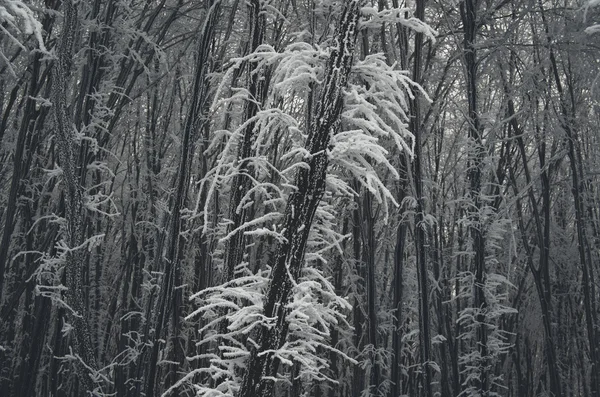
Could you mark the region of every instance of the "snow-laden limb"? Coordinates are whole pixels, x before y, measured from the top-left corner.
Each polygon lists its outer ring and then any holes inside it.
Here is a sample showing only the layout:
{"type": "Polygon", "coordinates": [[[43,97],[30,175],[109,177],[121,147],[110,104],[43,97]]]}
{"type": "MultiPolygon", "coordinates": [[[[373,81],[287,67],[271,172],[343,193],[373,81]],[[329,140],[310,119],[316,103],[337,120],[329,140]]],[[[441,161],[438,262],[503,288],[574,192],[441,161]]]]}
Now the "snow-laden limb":
{"type": "Polygon", "coordinates": [[[600,32],[600,24],[595,24],[586,28],[584,31],[586,34],[591,35],[600,32]]]}
{"type": "Polygon", "coordinates": [[[330,161],[332,165],[337,165],[342,169],[348,172],[357,180],[375,197],[377,201],[385,206],[387,199],[398,207],[398,204],[393,195],[382,182],[379,178],[378,173],[369,160],[374,160],[376,164],[382,164],[392,171],[397,178],[398,175],[385,156],[389,153],[378,142],[378,138],[367,135],[358,130],[346,131],[338,134],[332,138],[332,144],[333,148],[329,153],[330,161]]]}
{"type": "Polygon", "coordinates": [[[18,34],[27,35],[32,35],[35,37],[40,49],[45,53],[48,53],[43,41],[42,34],[43,31],[42,24],[38,21],[33,12],[25,3],[19,0],[0,0],[0,28],[5,35],[15,44],[24,49],[24,45],[14,36],[9,32],[12,30],[18,34]]]}
{"type": "MultiPolygon", "coordinates": [[[[268,147],[275,131],[288,131],[292,133],[298,130],[298,124],[294,117],[277,108],[271,109],[259,110],[256,115],[247,120],[232,131],[223,130],[219,131],[206,150],[204,154],[209,155],[214,152],[218,153],[217,163],[207,174],[200,183],[199,192],[203,192],[206,186],[206,198],[202,204],[203,227],[202,231],[205,235],[208,231],[210,207],[215,197],[217,189],[231,181],[238,175],[243,174],[251,180],[252,186],[240,201],[240,206],[247,205],[252,195],[260,194],[267,200],[279,199],[283,197],[283,192],[276,185],[269,183],[264,183],[257,178],[265,177],[275,173],[285,181],[289,179],[268,161],[268,157],[263,152],[268,147]],[[236,160],[237,149],[241,142],[244,130],[252,125],[257,134],[252,148],[254,152],[252,157],[236,160]],[[240,168],[242,164],[246,167],[250,167],[256,170],[256,178],[240,168]],[[224,146],[220,144],[225,136],[227,140],[224,146]]],[[[197,193],[195,209],[190,213],[190,219],[199,216],[201,201],[201,193],[197,193]]],[[[238,212],[242,209],[236,208],[238,212]]]]}
{"type": "MultiPolygon", "coordinates": [[[[600,5],[600,0],[587,0],[584,6],[583,7],[584,11],[583,20],[586,21],[589,8],[595,7],[599,5],[600,5]]],[[[590,34],[594,33],[599,30],[598,28],[600,25],[596,24],[585,29],[586,33],[590,34]],[[592,29],[592,32],[589,32],[588,29],[592,29]]]]}
{"type": "MultiPolygon", "coordinates": [[[[348,173],[373,195],[376,200],[383,205],[385,219],[389,216],[388,203],[398,206],[394,196],[380,179],[378,167],[382,167],[398,180],[399,175],[396,169],[388,160],[389,152],[383,145],[383,140],[387,140],[400,151],[405,151],[412,157],[414,153],[415,138],[408,128],[409,98],[413,97],[413,90],[419,92],[426,100],[430,100],[421,87],[410,80],[406,72],[397,70],[394,65],[388,65],[381,54],[367,56],[364,60],[357,61],[351,70],[356,79],[345,91],[345,103],[341,118],[343,130],[332,137],[328,153],[331,166],[334,171],[338,169],[348,173]]],[[[350,193],[349,189],[338,183],[334,185],[338,191],[350,193]]]]}
{"type": "MultiPolygon", "coordinates": [[[[8,43],[13,45],[26,52],[28,50],[24,43],[26,42],[24,36],[34,35],[39,51],[48,56],[51,56],[45,46],[42,34],[43,32],[42,25],[35,16],[33,11],[23,2],[19,0],[0,0],[0,36],[8,38],[8,43]]],[[[0,51],[0,67],[5,66],[7,71],[13,78],[17,78],[16,70],[7,56],[1,48],[0,51]]]]}
{"type": "MultiPolygon", "coordinates": [[[[89,366],[78,354],[74,353],[72,347],[69,346],[69,352],[63,356],[55,358],[61,361],[69,362],[74,366],[83,366],[87,371],[88,376],[91,378],[92,385],[93,383],[95,389],[87,391],[94,397],[103,397],[112,395],[103,390],[110,390],[114,383],[111,379],[111,373],[114,369],[115,364],[110,364],[102,368],[97,370],[89,366]]],[[[69,327],[69,323],[65,323],[65,326],[69,327]]]]}
{"type": "Polygon", "coordinates": [[[331,252],[335,250],[337,254],[343,255],[343,250],[341,246],[342,241],[350,236],[344,235],[338,232],[339,228],[337,222],[339,214],[335,207],[333,197],[330,192],[326,192],[315,213],[315,217],[310,232],[307,244],[307,251],[305,257],[306,263],[319,262],[327,264],[326,256],[331,252]]]}
{"type": "Polygon", "coordinates": [[[201,369],[202,373],[207,373],[214,382],[195,385],[197,396],[224,396],[233,397],[238,389],[241,381],[239,374],[244,367],[246,358],[249,354],[245,343],[250,343],[252,331],[257,327],[270,323],[271,319],[266,318],[262,315],[263,307],[264,292],[268,283],[268,277],[260,272],[254,276],[244,264],[237,269],[241,275],[227,283],[206,289],[194,294],[190,298],[198,308],[186,317],[186,321],[200,320],[203,325],[199,329],[199,334],[203,336],[197,343],[197,347],[215,345],[221,354],[211,353],[202,357],[194,357],[189,359],[208,359],[210,366],[201,369]],[[223,329],[223,324],[228,324],[227,329],[223,329]]]}
{"type": "Polygon", "coordinates": [[[267,44],[260,44],[255,51],[243,57],[237,57],[230,59],[229,64],[225,73],[222,78],[220,83],[217,87],[210,109],[210,113],[215,113],[221,108],[225,107],[229,104],[237,102],[241,100],[246,101],[250,100],[256,102],[256,98],[251,98],[247,89],[239,88],[230,88],[229,86],[236,72],[248,63],[254,64],[254,69],[253,73],[257,73],[265,68],[275,64],[281,59],[282,54],[277,52],[273,47],[267,44]],[[223,96],[228,89],[232,91],[234,95],[223,96]]]}
{"type": "Polygon", "coordinates": [[[361,8],[361,12],[363,16],[361,25],[361,29],[380,29],[383,23],[390,23],[394,24],[398,23],[426,36],[435,43],[437,34],[436,30],[426,23],[417,18],[413,17],[407,18],[406,15],[414,14],[414,10],[409,8],[397,8],[385,9],[380,11],[376,8],[371,6],[361,8]]]}
{"type": "Polygon", "coordinates": [[[267,222],[271,222],[279,220],[283,214],[278,213],[268,213],[255,219],[249,221],[244,223],[244,224],[228,233],[226,236],[220,239],[220,242],[224,242],[231,238],[235,234],[242,230],[246,229],[255,225],[261,224],[267,222]]]}
{"type": "Polygon", "coordinates": [[[113,195],[112,191],[108,196],[98,191],[98,193],[91,195],[84,195],[84,207],[91,212],[94,212],[107,217],[115,217],[121,214],[120,213],[113,199],[113,195]],[[110,212],[105,211],[105,210],[101,208],[107,205],[113,210],[110,212]]]}
{"type": "MultiPolygon", "coordinates": [[[[209,375],[215,383],[195,385],[197,396],[222,396],[233,397],[239,388],[241,380],[239,376],[245,369],[246,361],[250,354],[249,348],[257,343],[253,338],[258,327],[273,327],[276,319],[263,316],[263,304],[269,280],[269,271],[252,274],[245,264],[240,268],[242,275],[222,285],[208,288],[189,297],[197,308],[185,320],[190,321],[201,318],[204,325],[198,329],[202,337],[197,346],[217,344],[219,354],[210,354],[189,359],[208,359],[210,366],[197,370],[209,375]],[[223,330],[220,326],[225,318],[228,329],[223,330]]],[[[331,327],[349,327],[344,316],[352,307],[345,299],[337,296],[335,289],[321,271],[313,267],[307,267],[293,290],[293,298],[287,306],[289,330],[290,334],[284,345],[277,349],[262,352],[261,354],[272,354],[279,359],[283,367],[288,369],[295,365],[300,367],[297,377],[305,381],[337,382],[327,377],[328,359],[322,355],[323,350],[333,352],[351,363],[356,363],[353,359],[329,345],[331,327]]],[[[279,383],[289,383],[289,377],[282,375],[288,372],[284,370],[281,375],[272,380],[279,383]]],[[[192,381],[192,377],[187,376],[182,382],[192,381]]]]}
{"type": "Polygon", "coordinates": [[[320,84],[321,81],[325,63],[329,55],[327,50],[317,46],[313,46],[308,43],[301,42],[291,44],[283,51],[278,66],[274,72],[273,76],[274,82],[274,90],[278,95],[285,96],[297,93],[301,94],[306,92],[312,84],[320,84]]]}
{"type": "MultiPolygon", "coordinates": [[[[34,280],[35,284],[34,290],[36,295],[47,297],[56,305],[65,309],[76,317],[81,317],[83,313],[79,313],[70,306],[66,301],[64,295],[67,289],[62,282],[62,277],[67,261],[67,256],[72,254],[76,251],[86,250],[90,251],[101,243],[104,238],[104,234],[101,234],[92,236],[76,247],[69,247],[64,240],[59,240],[56,244],[56,256],[50,256],[44,252],[36,261],[40,263],[28,280],[34,280]]],[[[57,219],[53,222],[64,223],[64,218],[60,218],[55,216],[43,218],[57,219]]]]}

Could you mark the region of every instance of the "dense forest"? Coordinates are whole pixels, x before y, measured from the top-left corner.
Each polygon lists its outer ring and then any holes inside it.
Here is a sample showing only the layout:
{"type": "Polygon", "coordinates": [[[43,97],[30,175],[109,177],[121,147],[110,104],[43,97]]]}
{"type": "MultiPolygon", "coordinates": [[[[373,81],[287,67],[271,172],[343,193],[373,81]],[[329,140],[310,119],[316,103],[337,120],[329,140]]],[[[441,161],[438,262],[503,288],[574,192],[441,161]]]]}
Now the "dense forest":
{"type": "Polygon", "coordinates": [[[600,0],[0,0],[0,396],[77,396],[328,397],[573,396],[600,397],[600,27],[600,0]]]}

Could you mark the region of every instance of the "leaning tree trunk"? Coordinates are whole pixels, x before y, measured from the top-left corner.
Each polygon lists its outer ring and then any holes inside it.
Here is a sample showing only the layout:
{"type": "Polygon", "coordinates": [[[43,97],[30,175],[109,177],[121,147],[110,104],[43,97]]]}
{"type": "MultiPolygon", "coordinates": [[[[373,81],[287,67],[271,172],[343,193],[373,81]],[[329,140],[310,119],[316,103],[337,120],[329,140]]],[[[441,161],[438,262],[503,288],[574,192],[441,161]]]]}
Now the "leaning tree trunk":
{"type": "Polygon", "coordinates": [[[168,336],[168,316],[171,315],[171,326],[172,348],[170,352],[170,361],[174,363],[170,367],[166,382],[167,387],[175,383],[177,374],[177,367],[183,364],[184,353],[180,346],[178,339],[180,335],[181,319],[182,291],[178,287],[181,283],[181,260],[183,253],[184,241],[181,237],[182,224],[181,219],[181,213],[187,199],[193,149],[199,128],[202,122],[205,97],[207,93],[205,78],[208,71],[208,58],[217,20],[220,10],[221,0],[215,0],[211,2],[199,37],[192,98],[184,127],[180,161],[177,176],[175,192],[172,203],[171,216],[168,230],[164,276],[158,301],[153,344],[146,374],[146,396],[153,397],[155,392],[157,365],[160,347],[159,339],[168,336]]]}
{"type": "Polygon", "coordinates": [[[272,397],[274,392],[274,381],[265,378],[274,377],[278,373],[279,361],[272,352],[282,346],[286,339],[288,331],[288,324],[286,320],[287,308],[294,282],[299,278],[303,266],[306,244],[314,215],[325,189],[325,180],[328,164],[327,149],[332,135],[338,131],[343,103],[343,89],[346,87],[352,64],[358,28],[360,0],[351,0],[345,4],[335,36],[334,43],[325,73],[324,84],[317,110],[317,116],[311,126],[305,147],[310,154],[305,160],[309,167],[300,169],[296,176],[296,189],[291,193],[286,207],[283,224],[284,238],[279,244],[272,268],[271,280],[264,307],[264,317],[275,318],[275,324],[271,327],[264,326],[259,330],[258,347],[252,350],[239,394],[240,397],[272,397]]]}
{"type": "Polygon", "coordinates": [[[72,127],[73,123],[68,111],[67,100],[68,78],[73,57],[73,43],[78,24],[77,7],[72,0],[68,0],[64,3],[64,15],[63,28],[57,50],[57,57],[54,68],[53,79],[52,99],[54,111],[54,125],[60,162],[63,173],[64,186],[65,214],[66,222],[64,239],[69,248],[66,257],[65,269],[66,273],[66,299],[72,310],[70,320],[74,329],[73,333],[74,353],[80,356],[83,362],[78,365],[78,375],[83,386],[88,391],[92,391],[94,387],[88,370],[96,368],[96,362],[84,297],[84,284],[82,267],[85,262],[85,250],[81,247],[84,243],[84,220],[83,193],[82,188],[78,181],[74,154],[75,146],[75,138],[72,127]]]}

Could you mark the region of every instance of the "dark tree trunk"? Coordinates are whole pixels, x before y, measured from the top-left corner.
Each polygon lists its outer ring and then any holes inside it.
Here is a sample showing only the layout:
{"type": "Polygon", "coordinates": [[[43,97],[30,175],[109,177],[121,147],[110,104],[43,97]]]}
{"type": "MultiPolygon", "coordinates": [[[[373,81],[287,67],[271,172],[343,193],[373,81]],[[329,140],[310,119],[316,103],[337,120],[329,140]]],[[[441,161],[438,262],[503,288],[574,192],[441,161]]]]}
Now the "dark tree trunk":
{"type": "MultiPolygon", "coordinates": [[[[245,223],[247,215],[247,210],[244,206],[240,207],[241,201],[250,189],[253,172],[249,163],[255,138],[255,122],[251,121],[256,115],[259,109],[258,101],[263,102],[266,94],[265,80],[262,75],[265,71],[255,71],[256,63],[248,63],[247,67],[250,80],[248,91],[249,97],[244,106],[244,117],[243,122],[249,122],[243,131],[243,137],[239,146],[237,159],[239,169],[238,173],[234,178],[231,187],[231,195],[229,211],[229,218],[232,222],[229,230],[235,230],[245,223]]],[[[228,241],[226,250],[225,271],[223,283],[234,279],[234,268],[242,262],[245,249],[245,240],[243,231],[238,231],[228,241]]],[[[254,52],[263,42],[266,26],[265,18],[259,0],[250,0],[250,32],[251,42],[250,53],[254,52]]]]}
{"type": "MultiPolygon", "coordinates": [[[[429,300],[428,273],[426,243],[426,234],[424,218],[424,200],[422,166],[423,157],[422,152],[422,144],[421,109],[418,96],[411,101],[411,113],[410,128],[415,137],[415,153],[412,165],[414,178],[415,197],[417,202],[415,221],[415,243],[418,273],[420,330],[419,334],[421,357],[421,362],[423,367],[422,378],[422,384],[425,397],[432,397],[432,375],[430,362],[431,358],[431,337],[429,315],[429,300]]],[[[415,36],[415,46],[413,70],[413,81],[420,83],[422,67],[423,33],[417,32],[415,36]]],[[[424,20],[425,0],[417,0],[416,18],[424,20]]]]}
{"type": "MultiPolygon", "coordinates": [[[[357,279],[354,288],[353,318],[354,334],[354,345],[358,352],[362,352],[366,344],[366,339],[364,333],[366,319],[363,313],[363,300],[362,298],[365,294],[365,281],[366,277],[364,264],[362,263],[361,254],[362,245],[361,242],[361,228],[359,203],[357,202],[357,208],[352,211],[353,221],[352,228],[353,258],[357,279]]],[[[355,365],[353,369],[352,392],[352,397],[360,397],[365,387],[365,370],[360,365],[355,365]]]]}
{"type": "Polygon", "coordinates": [[[473,243],[472,248],[474,252],[473,267],[474,278],[473,285],[473,307],[476,313],[475,320],[477,324],[476,329],[476,338],[477,348],[479,352],[478,375],[472,385],[483,396],[487,396],[489,391],[489,376],[486,316],[487,302],[485,296],[484,287],[486,279],[485,260],[485,239],[480,216],[480,212],[482,208],[481,191],[482,170],[485,151],[482,141],[482,130],[478,108],[477,73],[477,50],[475,45],[477,28],[477,14],[478,0],[464,0],[460,6],[460,11],[464,29],[463,52],[466,76],[468,107],[468,119],[470,126],[468,136],[471,145],[468,163],[469,194],[473,204],[468,212],[470,233],[473,243]]]}
{"type": "Polygon", "coordinates": [[[400,395],[402,391],[402,372],[401,368],[402,358],[402,324],[403,320],[402,313],[404,255],[406,243],[406,231],[407,227],[405,223],[401,221],[397,228],[396,237],[396,243],[394,255],[394,303],[393,307],[395,312],[393,338],[392,343],[393,353],[391,375],[392,386],[390,390],[390,397],[394,397],[400,395]]]}
{"type": "Polygon", "coordinates": [[[182,291],[179,287],[181,283],[181,264],[184,242],[180,235],[183,227],[181,217],[188,193],[192,155],[203,117],[202,112],[205,108],[204,103],[207,93],[205,77],[208,72],[208,58],[218,17],[220,13],[221,0],[215,0],[210,2],[205,21],[199,37],[192,97],[184,128],[181,149],[181,157],[178,170],[175,191],[172,201],[171,217],[168,230],[165,267],[160,294],[157,304],[154,337],[154,341],[151,351],[145,378],[146,386],[146,397],[154,396],[155,391],[158,356],[161,344],[158,339],[169,336],[169,330],[171,338],[170,361],[177,363],[170,366],[165,382],[165,388],[171,387],[177,380],[177,369],[183,364],[184,356],[181,339],[182,291]],[[166,319],[171,318],[170,329],[166,319]]]}

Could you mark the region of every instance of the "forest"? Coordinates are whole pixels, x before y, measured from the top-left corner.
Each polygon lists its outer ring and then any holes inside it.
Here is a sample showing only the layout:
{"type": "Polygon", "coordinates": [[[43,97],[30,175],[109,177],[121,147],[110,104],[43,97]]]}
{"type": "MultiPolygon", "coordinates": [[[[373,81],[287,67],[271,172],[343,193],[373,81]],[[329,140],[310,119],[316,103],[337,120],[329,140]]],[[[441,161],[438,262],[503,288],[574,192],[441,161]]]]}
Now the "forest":
{"type": "Polygon", "coordinates": [[[0,396],[191,397],[600,397],[600,0],[0,0],[0,396]]]}

